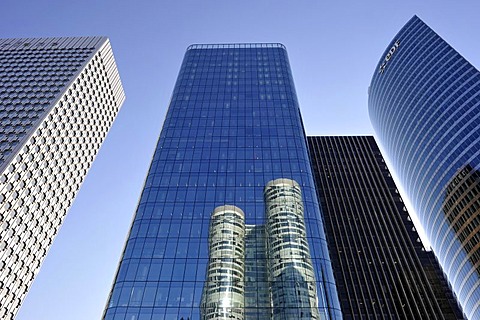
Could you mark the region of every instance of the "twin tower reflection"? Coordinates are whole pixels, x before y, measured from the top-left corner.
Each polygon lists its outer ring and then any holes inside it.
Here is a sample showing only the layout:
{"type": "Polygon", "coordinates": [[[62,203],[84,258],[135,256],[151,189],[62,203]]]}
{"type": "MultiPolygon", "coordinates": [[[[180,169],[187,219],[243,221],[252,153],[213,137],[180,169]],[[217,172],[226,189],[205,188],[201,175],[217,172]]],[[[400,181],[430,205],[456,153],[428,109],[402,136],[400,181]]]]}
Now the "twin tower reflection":
{"type": "Polygon", "coordinates": [[[205,284],[202,295],[201,308],[201,319],[265,319],[272,318],[281,320],[294,319],[320,319],[315,277],[308,244],[304,219],[304,208],[300,185],[294,180],[282,178],[268,182],[264,189],[264,194],[266,221],[264,225],[245,225],[245,215],[241,208],[231,205],[224,205],[215,208],[211,216],[209,232],[209,259],[205,284]]]}

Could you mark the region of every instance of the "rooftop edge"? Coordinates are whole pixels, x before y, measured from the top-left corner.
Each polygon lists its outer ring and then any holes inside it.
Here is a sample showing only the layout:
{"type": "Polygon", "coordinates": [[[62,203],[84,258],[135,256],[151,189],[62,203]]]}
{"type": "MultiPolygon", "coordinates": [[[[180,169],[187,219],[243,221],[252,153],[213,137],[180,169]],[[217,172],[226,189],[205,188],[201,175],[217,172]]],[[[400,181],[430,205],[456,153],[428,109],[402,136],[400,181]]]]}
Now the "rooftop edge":
{"type": "Polygon", "coordinates": [[[248,48],[246,49],[255,48],[281,48],[285,50],[286,50],[286,48],[283,44],[279,43],[239,43],[235,44],[193,44],[187,47],[186,51],[188,51],[194,49],[237,49],[248,48]]]}

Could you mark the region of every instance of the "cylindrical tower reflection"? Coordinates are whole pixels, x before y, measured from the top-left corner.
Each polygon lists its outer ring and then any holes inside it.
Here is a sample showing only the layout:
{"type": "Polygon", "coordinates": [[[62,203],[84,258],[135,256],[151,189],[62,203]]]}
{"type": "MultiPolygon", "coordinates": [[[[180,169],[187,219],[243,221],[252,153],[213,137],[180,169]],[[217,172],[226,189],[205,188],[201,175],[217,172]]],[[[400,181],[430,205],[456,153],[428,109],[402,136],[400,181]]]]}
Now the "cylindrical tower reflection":
{"type": "Polygon", "coordinates": [[[273,319],[285,320],[289,319],[320,319],[317,304],[317,298],[315,277],[306,236],[306,230],[304,220],[304,208],[300,186],[296,181],[288,179],[276,179],[267,184],[264,191],[266,210],[266,220],[267,250],[271,295],[273,311],[273,319]]]}
{"type": "Polygon", "coordinates": [[[242,210],[235,206],[229,205],[216,207],[211,216],[209,235],[209,262],[207,272],[207,281],[203,291],[201,307],[202,319],[229,319],[244,320],[244,292],[245,236],[245,225],[244,214],[242,210]]]}

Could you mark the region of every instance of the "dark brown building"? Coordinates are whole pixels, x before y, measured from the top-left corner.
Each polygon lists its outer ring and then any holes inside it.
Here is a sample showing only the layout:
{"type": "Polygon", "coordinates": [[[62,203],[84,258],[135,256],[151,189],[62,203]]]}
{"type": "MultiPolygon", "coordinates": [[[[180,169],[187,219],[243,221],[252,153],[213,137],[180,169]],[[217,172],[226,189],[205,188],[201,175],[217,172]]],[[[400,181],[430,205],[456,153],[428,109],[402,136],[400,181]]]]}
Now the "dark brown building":
{"type": "Polygon", "coordinates": [[[338,136],[336,137],[308,137],[312,165],[323,212],[328,243],[343,315],[345,319],[462,319],[463,316],[436,260],[433,253],[425,251],[393,180],[373,137],[369,136],[338,136]]]}

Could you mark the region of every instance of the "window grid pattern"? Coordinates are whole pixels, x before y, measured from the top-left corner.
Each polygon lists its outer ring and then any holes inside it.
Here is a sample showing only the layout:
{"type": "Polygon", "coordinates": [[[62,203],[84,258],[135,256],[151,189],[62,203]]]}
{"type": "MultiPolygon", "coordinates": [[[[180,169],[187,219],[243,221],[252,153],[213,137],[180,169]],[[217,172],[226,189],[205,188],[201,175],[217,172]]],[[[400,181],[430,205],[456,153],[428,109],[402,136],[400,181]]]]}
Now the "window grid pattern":
{"type": "Polygon", "coordinates": [[[433,254],[425,251],[382,156],[372,136],[339,136],[337,137],[308,137],[313,168],[324,214],[327,237],[344,319],[375,318],[384,319],[463,319],[462,313],[433,254]]]}
{"type": "Polygon", "coordinates": [[[0,319],[13,319],[19,308],[83,180],[123,101],[123,94],[118,74],[110,69],[115,66],[108,39],[98,38],[21,39],[0,41],[0,70],[1,76],[0,97],[0,153],[4,156],[0,161],[0,214],[1,218],[0,247],[0,319]],[[20,45],[12,47],[11,42],[20,45]],[[53,42],[55,46],[47,45],[53,42]]]}
{"type": "Polygon", "coordinates": [[[265,231],[265,225],[246,225],[246,230],[245,243],[246,249],[245,258],[246,262],[245,269],[245,319],[257,320],[268,319],[271,315],[271,300],[268,276],[265,231]]]}
{"type": "MultiPolygon", "coordinates": [[[[296,180],[302,188],[305,211],[305,221],[316,281],[319,313],[323,319],[340,317],[338,301],[308,156],[303,128],[286,51],[280,47],[257,46],[251,47],[220,46],[213,48],[190,48],[186,53],[131,229],[103,319],[199,319],[201,298],[208,262],[208,240],[210,217],[215,208],[224,205],[234,205],[244,212],[246,225],[265,225],[265,211],[263,190],[267,182],[279,178],[296,180]]],[[[260,267],[257,275],[251,275],[256,270],[247,264],[249,277],[264,276],[260,267]]],[[[272,313],[259,305],[257,315],[272,313]]],[[[250,232],[247,241],[258,235],[262,239],[260,232],[250,232]]],[[[249,307],[248,314],[254,314],[255,310],[249,307]]]]}
{"type": "MultiPolygon", "coordinates": [[[[417,17],[413,17],[397,35],[391,45],[398,40],[400,44],[385,66],[383,73],[377,72],[373,76],[369,92],[369,109],[371,120],[408,196],[417,212],[434,251],[447,275],[466,314],[471,319],[480,318],[480,280],[479,265],[456,233],[455,228],[448,219],[448,214],[443,206],[447,193],[448,186],[460,170],[469,167],[475,170],[480,170],[480,73],[466,60],[417,17]]],[[[480,215],[478,208],[473,215],[480,215]]],[[[478,232],[475,225],[471,232],[478,232]]]]}

